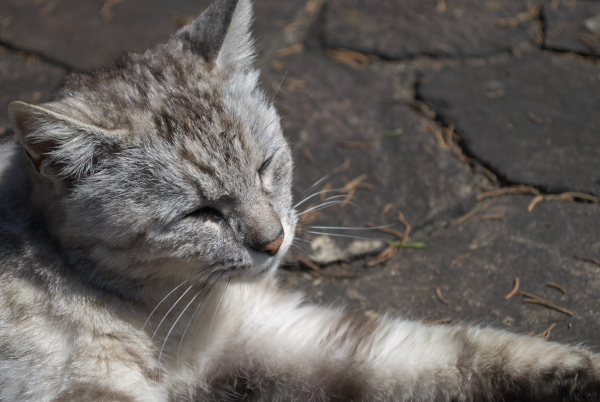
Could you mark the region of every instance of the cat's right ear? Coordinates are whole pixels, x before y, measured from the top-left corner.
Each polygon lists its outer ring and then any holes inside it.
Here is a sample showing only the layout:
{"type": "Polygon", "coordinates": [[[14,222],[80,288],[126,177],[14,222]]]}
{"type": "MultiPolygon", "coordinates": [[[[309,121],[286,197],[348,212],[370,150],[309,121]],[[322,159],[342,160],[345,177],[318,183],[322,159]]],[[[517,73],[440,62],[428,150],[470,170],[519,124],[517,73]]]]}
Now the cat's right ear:
{"type": "Polygon", "coordinates": [[[202,57],[211,65],[226,71],[234,69],[243,69],[248,67],[253,63],[255,54],[254,45],[251,35],[252,9],[250,0],[218,0],[212,4],[194,21],[177,32],[174,36],[180,39],[186,44],[186,48],[202,57]]]}
{"type": "Polygon", "coordinates": [[[90,173],[98,161],[101,148],[106,149],[109,145],[114,149],[117,142],[114,134],[103,129],[77,120],[43,106],[33,105],[18,101],[10,103],[8,110],[11,124],[36,172],[41,176],[52,181],[59,181],[65,184],[71,183],[75,180],[90,173]]]}

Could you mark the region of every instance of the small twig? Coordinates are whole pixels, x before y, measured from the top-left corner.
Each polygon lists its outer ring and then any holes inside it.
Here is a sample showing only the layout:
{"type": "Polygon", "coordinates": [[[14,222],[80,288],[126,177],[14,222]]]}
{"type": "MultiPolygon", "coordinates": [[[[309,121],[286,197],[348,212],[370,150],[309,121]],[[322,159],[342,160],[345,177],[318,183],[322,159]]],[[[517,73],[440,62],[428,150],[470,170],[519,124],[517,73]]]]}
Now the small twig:
{"type": "Polygon", "coordinates": [[[539,195],[535,197],[534,198],[530,203],[527,208],[527,211],[530,212],[533,210],[538,203],[544,200],[544,196],[543,195],[539,195]]]}
{"type": "Polygon", "coordinates": [[[487,198],[491,198],[496,197],[507,194],[522,194],[527,193],[535,195],[539,195],[539,191],[533,187],[525,185],[517,185],[510,187],[506,187],[482,193],[477,196],[477,200],[480,201],[487,198]]]}
{"type": "Polygon", "coordinates": [[[577,192],[566,192],[559,194],[543,195],[539,195],[534,198],[527,207],[527,211],[530,212],[534,209],[536,205],[542,201],[556,200],[569,201],[573,201],[576,199],[582,199],[594,203],[600,203],[600,197],[594,196],[589,194],[577,192]]]}
{"type": "Polygon", "coordinates": [[[310,151],[308,147],[304,147],[302,151],[304,158],[310,163],[316,162],[314,157],[310,151]]]}
{"type": "Polygon", "coordinates": [[[296,54],[301,53],[305,50],[305,48],[304,44],[300,43],[284,48],[280,49],[275,52],[275,57],[285,57],[296,54]]]}
{"type": "Polygon", "coordinates": [[[494,99],[502,97],[506,94],[506,91],[503,89],[497,89],[499,90],[490,91],[485,93],[486,98],[490,99],[494,99]]]}
{"type": "Polygon", "coordinates": [[[447,151],[451,150],[451,148],[446,142],[443,135],[441,130],[436,126],[429,123],[425,122],[425,127],[429,132],[433,134],[435,138],[438,143],[443,149],[447,151]]]}
{"type": "Polygon", "coordinates": [[[527,118],[531,121],[539,125],[542,125],[544,122],[542,118],[532,113],[533,112],[528,112],[527,114],[527,118]]]}
{"type": "Polygon", "coordinates": [[[491,215],[485,215],[480,218],[481,221],[502,221],[504,218],[504,214],[493,214],[491,215]]]}
{"type": "Polygon", "coordinates": [[[378,60],[378,57],[373,55],[369,55],[355,51],[350,50],[341,48],[333,49],[325,51],[330,57],[339,62],[345,64],[350,67],[361,70],[365,68],[368,63],[378,60]]]}
{"type": "Polygon", "coordinates": [[[574,314],[573,312],[565,308],[559,306],[549,301],[527,292],[519,292],[518,295],[524,296],[523,303],[532,303],[542,305],[556,310],[572,317],[574,314]]]}
{"type": "Polygon", "coordinates": [[[520,286],[520,278],[518,277],[515,278],[515,283],[513,289],[503,298],[506,300],[510,299],[511,298],[516,295],[519,290],[520,286]]]}
{"type": "Polygon", "coordinates": [[[556,327],[557,323],[555,322],[554,322],[545,330],[538,335],[536,336],[543,338],[547,341],[548,340],[553,329],[556,327]]]}
{"type": "Polygon", "coordinates": [[[443,303],[447,305],[449,305],[448,301],[445,299],[442,293],[442,291],[440,287],[436,287],[436,294],[439,300],[443,303]]]}
{"type": "Polygon", "coordinates": [[[340,188],[340,192],[344,193],[345,192],[350,192],[351,190],[355,190],[357,185],[365,180],[369,176],[366,174],[362,174],[348,182],[341,190],[340,188]]]}
{"type": "Polygon", "coordinates": [[[600,259],[596,259],[588,257],[582,256],[574,256],[574,258],[579,260],[587,262],[592,263],[600,267],[600,259]]]}
{"type": "Polygon", "coordinates": [[[376,265],[380,264],[389,260],[396,254],[398,249],[392,246],[389,246],[378,255],[377,255],[375,259],[371,261],[367,264],[368,267],[372,267],[376,265]]]}
{"type": "Polygon", "coordinates": [[[497,23],[502,27],[514,27],[522,23],[524,23],[534,19],[538,16],[541,10],[541,6],[537,7],[528,7],[527,11],[519,13],[513,17],[500,19],[497,23]]]}
{"type": "Polygon", "coordinates": [[[354,278],[362,276],[356,273],[343,273],[331,272],[323,270],[316,264],[302,257],[297,257],[298,261],[302,264],[311,269],[313,273],[318,274],[316,275],[325,279],[338,278],[354,278]]]}
{"type": "Polygon", "coordinates": [[[475,215],[476,213],[486,209],[489,208],[490,205],[486,203],[481,203],[483,204],[477,204],[475,207],[465,214],[458,218],[453,221],[453,224],[456,225],[463,223],[475,215]]]}
{"type": "Polygon", "coordinates": [[[297,257],[297,259],[300,263],[309,268],[316,271],[321,271],[321,267],[320,267],[315,263],[305,258],[301,257],[297,257]]]}
{"type": "Polygon", "coordinates": [[[547,281],[546,286],[551,287],[558,290],[563,294],[566,295],[567,292],[565,288],[562,286],[556,283],[552,282],[548,282],[547,281]]]}
{"type": "Polygon", "coordinates": [[[388,203],[383,207],[382,214],[385,215],[393,208],[393,203],[388,203]]]}
{"type": "Polygon", "coordinates": [[[480,172],[490,179],[493,183],[498,183],[498,179],[496,175],[488,169],[478,164],[476,164],[474,168],[475,170],[480,172]]]}
{"type": "Polygon", "coordinates": [[[402,238],[403,242],[407,242],[409,239],[409,235],[411,231],[411,225],[406,219],[403,213],[399,211],[397,214],[397,218],[399,222],[405,226],[405,230],[402,238]]]}
{"type": "Polygon", "coordinates": [[[370,222],[366,222],[366,226],[371,227],[376,227],[378,231],[388,234],[390,234],[396,237],[400,240],[404,240],[405,238],[403,233],[397,230],[391,228],[385,227],[378,227],[374,223],[370,222]]]}
{"type": "Polygon", "coordinates": [[[350,158],[345,156],[343,164],[339,166],[333,169],[332,169],[331,173],[332,175],[340,173],[348,169],[350,165],[350,158]]]}

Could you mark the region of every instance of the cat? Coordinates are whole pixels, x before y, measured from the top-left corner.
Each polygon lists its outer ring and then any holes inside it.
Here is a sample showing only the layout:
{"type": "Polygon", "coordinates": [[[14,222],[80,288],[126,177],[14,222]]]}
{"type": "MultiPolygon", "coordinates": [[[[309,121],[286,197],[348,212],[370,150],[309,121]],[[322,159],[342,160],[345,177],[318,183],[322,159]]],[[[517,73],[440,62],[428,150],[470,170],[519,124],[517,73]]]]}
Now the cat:
{"type": "Polygon", "coordinates": [[[280,290],[274,272],[293,241],[297,216],[292,206],[291,181],[293,166],[289,145],[284,139],[276,109],[258,86],[258,73],[253,66],[254,49],[250,33],[251,7],[250,0],[220,0],[165,42],[141,54],[128,54],[109,68],[72,73],[51,102],[35,105],[14,101],[8,111],[17,142],[0,147],[0,401],[57,401],[302,400],[491,401],[495,400],[600,401],[600,356],[580,347],[572,347],[487,328],[463,326],[433,326],[392,318],[379,318],[306,304],[301,294],[280,290]]]}

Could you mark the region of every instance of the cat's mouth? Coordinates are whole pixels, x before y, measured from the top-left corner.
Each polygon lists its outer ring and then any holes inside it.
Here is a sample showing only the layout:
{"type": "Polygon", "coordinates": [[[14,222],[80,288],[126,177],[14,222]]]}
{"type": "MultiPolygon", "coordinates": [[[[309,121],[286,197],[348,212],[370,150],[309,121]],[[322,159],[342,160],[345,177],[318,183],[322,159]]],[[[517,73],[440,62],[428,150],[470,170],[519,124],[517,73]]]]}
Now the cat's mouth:
{"type": "Polygon", "coordinates": [[[226,280],[236,279],[240,281],[253,281],[261,279],[267,275],[271,272],[274,271],[277,265],[276,263],[267,264],[246,266],[235,266],[225,269],[221,275],[221,279],[228,279],[226,280]]]}

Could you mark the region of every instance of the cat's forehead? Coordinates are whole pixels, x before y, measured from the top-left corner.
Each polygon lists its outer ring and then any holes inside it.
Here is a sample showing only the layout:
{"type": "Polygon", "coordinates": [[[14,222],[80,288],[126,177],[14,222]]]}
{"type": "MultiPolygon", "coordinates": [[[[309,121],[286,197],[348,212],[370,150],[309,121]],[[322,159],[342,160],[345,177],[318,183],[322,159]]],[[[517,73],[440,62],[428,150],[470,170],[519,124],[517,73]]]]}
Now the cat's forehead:
{"type": "Polygon", "coordinates": [[[223,138],[236,139],[247,145],[256,133],[266,136],[277,133],[271,128],[278,127],[277,114],[257,87],[257,72],[253,70],[239,71],[234,74],[221,74],[212,72],[202,60],[178,49],[172,44],[155,48],[141,55],[129,55],[119,62],[116,68],[96,71],[91,73],[73,74],[62,91],[74,117],[108,129],[128,130],[131,136],[180,143],[187,137],[208,148],[218,149],[222,144],[223,138]],[[223,136],[222,132],[228,132],[230,136],[223,136]]]}

